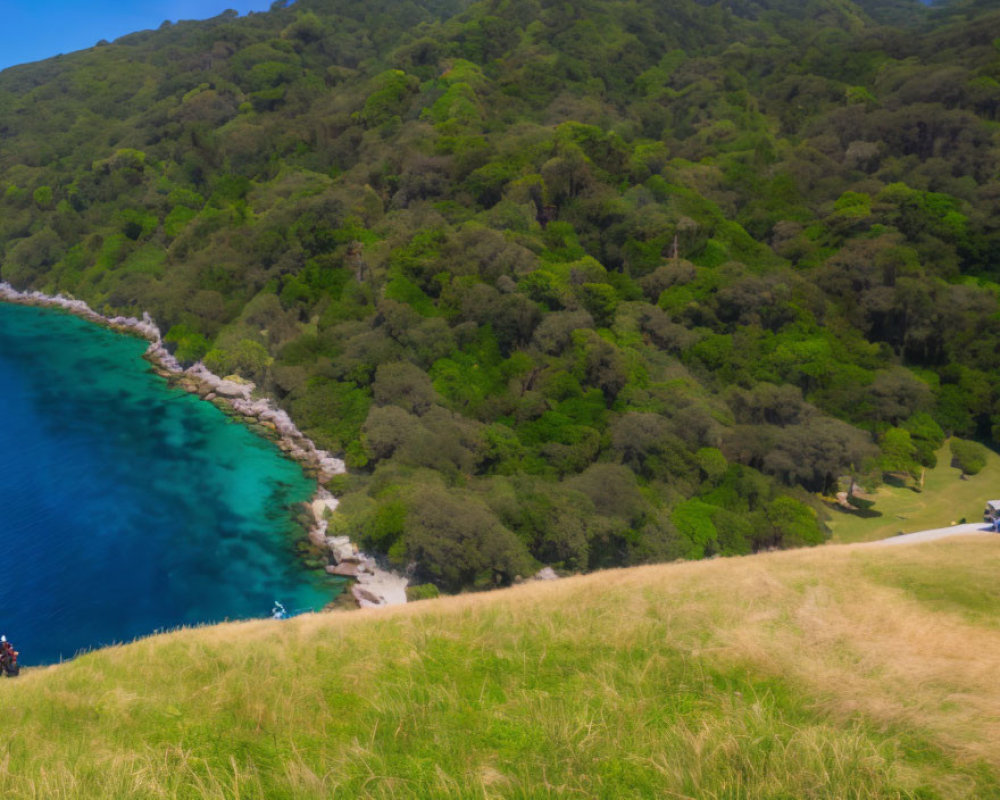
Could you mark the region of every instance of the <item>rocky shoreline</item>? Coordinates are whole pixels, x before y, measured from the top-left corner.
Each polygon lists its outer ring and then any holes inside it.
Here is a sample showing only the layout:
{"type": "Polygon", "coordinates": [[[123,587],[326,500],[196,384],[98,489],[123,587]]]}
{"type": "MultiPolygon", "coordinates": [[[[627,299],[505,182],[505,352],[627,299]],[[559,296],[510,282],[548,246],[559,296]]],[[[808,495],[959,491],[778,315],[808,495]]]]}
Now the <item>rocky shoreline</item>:
{"type": "MultiPolygon", "coordinates": [[[[185,369],[164,346],[159,329],[147,312],[141,318],[116,316],[108,317],[96,312],[85,302],[60,295],[52,296],[37,292],[21,292],[5,282],[0,282],[0,301],[29,305],[61,308],[80,317],[122,333],[138,336],[150,342],[144,356],[158,373],[172,383],[213,403],[229,414],[257,427],[277,444],[284,453],[304,466],[321,484],[346,471],[344,461],[319,448],[299,430],[287,413],[267,398],[253,397],[255,384],[233,377],[218,377],[199,362],[185,369]]],[[[336,511],[338,500],[321,485],[308,505],[312,521],[309,530],[309,541],[330,554],[331,563],[326,568],[328,573],[353,579],[351,593],[360,607],[376,607],[406,603],[407,578],[379,568],[374,558],[363,553],[346,537],[327,537],[327,515],[336,511]]]]}

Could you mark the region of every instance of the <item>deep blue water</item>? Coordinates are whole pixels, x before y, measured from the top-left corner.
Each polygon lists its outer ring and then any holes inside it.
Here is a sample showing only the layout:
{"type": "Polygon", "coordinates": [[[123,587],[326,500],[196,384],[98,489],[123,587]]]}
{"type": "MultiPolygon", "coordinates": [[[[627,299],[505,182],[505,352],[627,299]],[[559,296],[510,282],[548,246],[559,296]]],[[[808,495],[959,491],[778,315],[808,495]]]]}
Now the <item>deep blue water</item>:
{"type": "Polygon", "coordinates": [[[276,597],[291,609],[320,608],[339,591],[340,582],[304,568],[295,556],[294,543],[303,531],[295,522],[293,506],[309,499],[315,485],[271,443],[235,423],[210,404],[166,385],[142,359],[145,342],[110,332],[59,311],[0,304],[0,628],[19,648],[24,665],[50,663],[100,645],[126,641],[168,627],[266,615],[276,597]]]}

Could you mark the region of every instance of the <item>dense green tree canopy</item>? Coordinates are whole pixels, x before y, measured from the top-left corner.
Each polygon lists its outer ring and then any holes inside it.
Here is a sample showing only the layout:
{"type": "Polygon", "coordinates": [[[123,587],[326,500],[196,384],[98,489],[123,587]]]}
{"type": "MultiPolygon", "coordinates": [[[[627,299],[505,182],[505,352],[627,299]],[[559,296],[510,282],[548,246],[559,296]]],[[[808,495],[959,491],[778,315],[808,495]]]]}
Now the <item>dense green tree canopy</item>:
{"type": "MultiPolygon", "coordinates": [[[[842,477],[920,471],[947,434],[989,442],[1000,436],[1000,392],[992,378],[1000,347],[1000,180],[1000,15],[986,2],[955,2],[930,10],[913,0],[643,0],[555,3],[548,0],[299,0],[262,14],[164,26],[82,52],[0,72],[0,277],[16,286],[71,293],[106,311],[152,313],[180,359],[254,379],[320,444],[344,453],[353,472],[335,487],[345,498],[337,525],[449,589],[504,583],[544,562],[575,569],[815,543],[824,539],[820,494],[833,492],[842,477]]],[[[974,470],[975,449],[959,444],[955,458],[974,470]]]]}

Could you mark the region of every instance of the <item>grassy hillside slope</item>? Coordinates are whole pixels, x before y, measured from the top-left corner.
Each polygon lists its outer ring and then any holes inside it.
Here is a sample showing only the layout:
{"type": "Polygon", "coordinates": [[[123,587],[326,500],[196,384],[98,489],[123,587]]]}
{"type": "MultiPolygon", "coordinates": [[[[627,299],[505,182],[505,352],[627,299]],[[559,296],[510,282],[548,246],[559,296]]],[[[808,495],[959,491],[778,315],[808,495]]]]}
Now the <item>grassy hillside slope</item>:
{"type": "Polygon", "coordinates": [[[605,572],[559,582],[420,603],[387,612],[311,616],[284,622],[263,621],[184,631],[102,651],[0,685],[7,732],[0,767],[5,797],[323,798],[334,797],[1000,797],[1000,690],[994,676],[1000,664],[1000,598],[995,577],[1000,567],[1000,537],[980,537],[898,548],[847,547],[605,572]]]}

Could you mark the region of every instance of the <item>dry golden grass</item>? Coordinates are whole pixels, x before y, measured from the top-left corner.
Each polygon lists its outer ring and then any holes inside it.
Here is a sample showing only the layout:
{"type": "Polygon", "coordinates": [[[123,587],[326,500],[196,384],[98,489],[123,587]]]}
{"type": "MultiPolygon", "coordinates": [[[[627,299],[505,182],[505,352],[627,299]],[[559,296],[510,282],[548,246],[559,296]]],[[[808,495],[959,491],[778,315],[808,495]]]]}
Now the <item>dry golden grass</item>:
{"type": "MultiPolygon", "coordinates": [[[[973,625],[955,613],[933,612],[902,589],[859,581],[856,568],[870,562],[884,563],[885,551],[855,550],[846,562],[834,566],[844,580],[832,581],[829,572],[819,584],[815,576],[833,565],[822,550],[794,560],[794,571],[782,564],[784,597],[771,602],[786,609],[782,618],[769,625],[734,625],[718,635],[732,641],[732,657],[750,659],[763,670],[792,676],[823,702],[822,706],[843,718],[860,713],[884,726],[892,725],[917,728],[933,733],[936,740],[957,756],[967,760],[982,759],[1000,769],[1000,692],[996,678],[1000,667],[1000,632],[973,625]]],[[[1000,568],[1000,541],[971,539],[915,546],[892,555],[916,571],[933,571],[960,546],[968,559],[977,552],[1000,568]]],[[[741,596],[753,595],[751,586],[742,586],[741,596]]]]}
{"type": "Polygon", "coordinates": [[[27,671],[19,681],[0,684],[0,702],[16,735],[0,747],[0,775],[8,797],[306,798],[317,797],[1000,797],[1000,689],[993,677],[1000,668],[1000,614],[989,582],[1000,568],[999,536],[892,548],[840,547],[614,571],[493,593],[427,601],[396,609],[237,624],[173,633],[93,654],[59,667],[27,671]]]}

